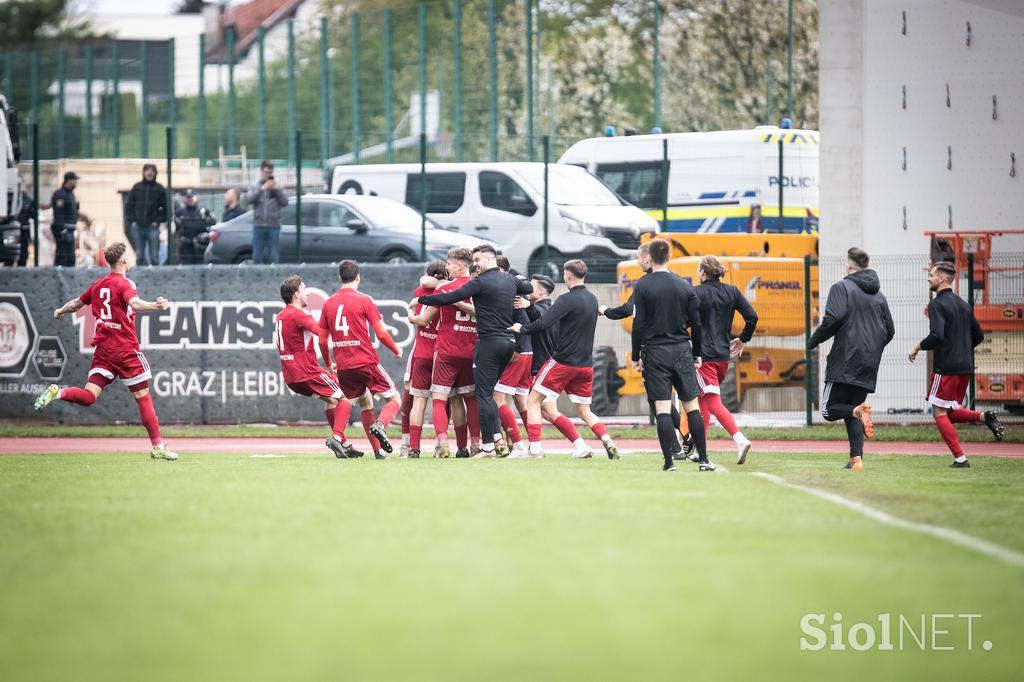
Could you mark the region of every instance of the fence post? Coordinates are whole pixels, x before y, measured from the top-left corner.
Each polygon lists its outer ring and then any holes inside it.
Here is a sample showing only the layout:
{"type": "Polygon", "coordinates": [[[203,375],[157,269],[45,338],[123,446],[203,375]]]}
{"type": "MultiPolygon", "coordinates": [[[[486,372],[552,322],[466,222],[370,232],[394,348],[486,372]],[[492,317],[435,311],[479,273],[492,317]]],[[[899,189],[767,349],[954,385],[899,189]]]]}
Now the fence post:
{"type": "Polygon", "coordinates": [[[320,112],[320,156],[322,167],[328,156],[328,82],[329,76],[327,20],[327,16],[321,16],[319,22],[319,42],[320,112]]]}
{"type": "MultiPolygon", "coordinates": [[[[425,134],[427,130],[426,125],[426,99],[427,95],[426,64],[426,12],[424,3],[420,2],[418,6],[418,68],[420,99],[420,127],[421,133],[425,134]]],[[[421,156],[425,153],[421,149],[421,156]]]]}
{"type": "Polygon", "coordinates": [[[34,250],[33,262],[35,267],[39,268],[39,221],[40,187],[39,144],[39,127],[38,122],[34,121],[31,126],[32,138],[32,159],[33,195],[34,202],[33,215],[33,226],[34,234],[33,238],[34,250]]]}
{"type": "Polygon", "coordinates": [[[805,401],[805,422],[807,426],[812,426],[813,395],[814,379],[813,372],[812,351],[810,347],[811,329],[811,259],[809,255],[804,255],[804,299],[805,313],[804,317],[805,327],[804,333],[805,349],[805,388],[806,392],[805,401]]]}
{"type": "Polygon", "coordinates": [[[66,128],[65,113],[65,65],[66,57],[64,48],[59,48],[57,56],[58,104],[57,154],[58,158],[65,158],[65,132],[66,128]]]}
{"type": "Polygon", "coordinates": [[[426,247],[426,160],[427,155],[426,148],[426,133],[421,130],[420,137],[420,192],[419,203],[421,215],[421,246],[420,253],[421,261],[427,262],[426,247]]]}
{"type": "Polygon", "coordinates": [[[38,52],[32,51],[30,58],[30,103],[32,114],[32,120],[38,122],[40,117],[39,104],[39,57],[38,52]]]}
{"type": "Polygon", "coordinates": [[[773,105],[773,98],[772,91],[773,81],[772,64],[770,59],[768,59],[766,65],[766,78],[767,82],[766,103],[766,114],[765,123],[770,125],[774,118],[773,105]]]}
{"type": "Polygon", "coordinates": [[[120,157],[121,127],[120,77],[120,66],[119,43],[115,40],[112,47],[113,91],[113,104],[112,102],[114,135],[113,154],[114,157],[120,157]]]}
{"type": "Polygon", "coordinates": [[[140,71],[141,91],[140,112],[141,118],[139,128],[140,157],[144,158],[148,158],[148,126],[149,122],[148,101],[148,93],[149,89],[147,76],[148,72],[148,46],[147,42],[143,40],[138,42],[140,59],[140,71]]]}
{"type": "Polygon", "coordinates": [[[660,0],[653,0],[653,28],[652,32],[653,44],[653,91],[654,127],[661,128],[661,69],[659,33],[660,35],[660,0]]]}
{"type": "Polygon", "coordinates": [[[385,136],[385,161],[389,163],[393,162],[393,112],[392,107],[393,103],[392,64],[392,10],[386,8],[383,18],[384,60],[385,136]]]}
{"type": "Polygon", "coordinates": [[[166,140],[166,174],[167,178],[166,197],[166,219],[168,231],[168,262],[172,264],[178,263],[176,251],[177,241],[176,226],[174,220],[174,199],[172,170],[173,166],[173,126],[167,126],[165,130],[166,140]]]}
{"type": "Polygon", "coordinates": [[[302,206],[301,202],[302,188],[302,163],[301,140],[301,130],[295,130],[295,146],[296,154],[295,158],[296,168],[296,263],[302,263],[302,206]]]}
{"type": "Polygon", "coordinates": [[[359,164],[361,147],[360,132],[360,118],[359,114],[360,104],[359,71],[359,15],[356,11],[352,16],[351,25],[351,77],[352,95],[353,161],[359,164]]]}
{"type": "MultiPolygon", "coordinates": [[[[967,254],[967,288],[968,300],[973,316],[975,305],[975,255],[972,251],[967,254]]],[[[972,371],[970,376],[969,391],[970,410],[976,409],[976,374],[972,371]]],[[[972,346],[972,368],[974,364],[974,349],[972,346]]]]}
{"type": "Polygon", "coordinates": [[[85,52],[85,155],[90,158],[94,156],[93,124],[92,90],[93,72],[93,50],[91,46],[86,46],[85,52]]]}
{"type": "Polygon", "coordinates": [[[488,33],[489,90],[490,154],[492,161],[498,161],[498,122],[497,103],[498,99],[497,88],[498,88],[496,38],[496,17],[495,0],[488,0],[487,9],[488,33]]]}
{"type": "Polygon", "coordinates": [[[168,123],[173,128],[176,124],[176,102],[175,89],[176,47],[175,38],[169,38],[167,42],[168,56],[168,123]]]}
{"type": "Polygon", "coordinates": [[[787,37],[787,116],[792,118],[793,114],[793,96],[792,91],[793,69],[793,0],[788,0],[787,37]]]}
{"type": "Polygon", "coordinates": [[[533,9],[533,0],[525,0],[526,42],[526,87],[527,109],[526,113],[527,121],[527,157],[530,162],[535,161],[534,150],[533,107],[533,9]]]}
{"type": "Polygon", "coordinates": [[[295,159],[294,141],[297,130],[296,109],[296,94],[295,71],[296,66],[294,30],[294,19],[289,19],[287,26],[287,67],[288,125],[289,159],[295,159]]]}
{"type": "Polygon", "coordinates": [[[197,141],[198,147],[198,155],[200,170],[205,166],[206,155],[205,151],[206,141],[206,109],[205,86],[206,47],[205,42],[205,34],[200,33],[199,38],[199,56],[198,91],[197,99],[198,115],[198,137],[197,141]]]}
{"type": "Polygon", "coordinates": [[[227,146],[230,154],[234,154],[238,150],[236,130],[236,111],[235,62],[235,30],[233,26],[229,26],[227,30],[228,83],[228,133],[227,146]]]}
{"type": "Polygon", "coordinates": [[[12,92],[12,81],[14,53],[7,52],[4,56],[3,88],[5,92],[12,92]]]}
{"type": "Polygon", "coordinates": [[[543,228],[543,249],[544,269],[545,275],[549,262],[549,217],[548,213],[549,205],[549,170],[550,142],[549,138],[546,134],[543,138],[544,168],[544,185],[543,228]]]}
{"type": "Polygon", "coordinates": [[[454,116],[455,138],[455,161],[462,161],[462,56],[462,5],[461,0],[454,0],[453,28],[454,32],[454,116]]]}
{"type": "Polygon", "coordinates": [[[778,171],[778,219],[777,223],[780,234],[784,232],[784,192],[783,188],[784,174],[784,146],[783,141],[784,133],[780,132],[778,143],[779,173],[778,171]]]}
{"type": "Polygon", "coordinates": [[[669,163],[668,160],[668,142],[667,138],[663,138],[662,143],[662,161],[661,165],[662,193],[662,231],[668,233],[668,201],[667,196],[669,183],[668,178],[669,163]]]}
{"type": "Polygon", "coordinates": [[[257,53],[258,65],[257,88],[257,141],[258,155],[261,160],[267,158],[265,145],[266,141],[265,116],[266,99],[265,48],[265,28],[260,24],[257,35],[258,39],[257,53]]]}

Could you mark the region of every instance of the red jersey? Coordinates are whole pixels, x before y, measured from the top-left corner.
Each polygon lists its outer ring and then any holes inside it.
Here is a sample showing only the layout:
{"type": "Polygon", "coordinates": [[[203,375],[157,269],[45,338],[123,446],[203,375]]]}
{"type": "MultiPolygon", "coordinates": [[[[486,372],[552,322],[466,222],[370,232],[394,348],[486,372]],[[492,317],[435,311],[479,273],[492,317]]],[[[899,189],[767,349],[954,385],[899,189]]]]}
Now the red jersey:
{"type": "Polygon", "coordinates": [[[78,298],[82,303],[90,307],[96,322],[96,328],[92,343],[93,346],[102,346],[107,349],[118,351],[134,351],[140,349],[135,327],[135,312],[128,302],[138,295],[135,284],[123,274],[112,272],[94,283],[78,298]]]}
{"type": "MultiPolygon", "coordinates": [[[[424,359],[431,359],[434,353],[436,341],[438,337],[438,326],[440,322],[440,315],[435,315],[426,327],[421,327],[417,326],[416,337],[412,357],[424,359]]],[[[418,298],[435,292],[434,288],[426,288],[421,286],[416,289],[414,293],[414,298],[418,298]]],[[[417,307],[416,313],[419,314],[425,306],[421,304],[417,307]]]]}
{"type": "MultiPolygon", "coordinates": [[[[477,340],[476,317],[459,310],[453,305],[439,307],[438,339],[436,345],[437,354],[449,357],[472,358],[477,340]]],[[[459,289],[472,278],[468,277],[458,277],[450,283],[437,287],[434,293],[438,294],[459,289]]]]}
{"type": "Polygon", "coordinates": [[[288,304],[276,317],[275,332],[275,343],[280,355],[282,370],[286,384],[304,381],[313,376],[319,376],[323,371],[316,359],[314,343],[318,338],[321,329],[310,312],[288,304]]]}
{"type": "Polygon", "coordinates": [[[329,331],[330,343],[338,371],[379,364],[379,357],[371,342],[370,327],[380,322],[382,318],[372,298],[352,288],[341,288],[326,301],[322,308],[319,326],[329,331]]]}

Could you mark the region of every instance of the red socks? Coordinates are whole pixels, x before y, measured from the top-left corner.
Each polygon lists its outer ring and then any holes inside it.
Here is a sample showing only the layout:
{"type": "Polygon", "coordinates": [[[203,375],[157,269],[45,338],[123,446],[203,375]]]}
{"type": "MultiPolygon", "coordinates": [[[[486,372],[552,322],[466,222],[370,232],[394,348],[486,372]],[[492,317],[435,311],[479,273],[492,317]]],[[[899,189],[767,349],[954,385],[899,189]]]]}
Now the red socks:
{"type": "Polygon", "coordinates": [[[541,424],[531,424],[527,423],[527,430],[528,436],[530,444],[541,442],[541,434],[542,428],[541,424]]]}
{"type": "Polygon", "coordinates": [[[148,393],[144,396],[136,399],[141,421],[145,428],[152,444],[157,445],[161,443],[159,423],[152,402],[151,394],[148,393]]]}
{"type": "MultiPolygon", "coordinates": [[[[705,404],[709,412],[715,416],[722,427],[726,429],[730,436],[734,435],[739,431],[731,414],[721,401],[720,395],[712,393],[708,393],[699,398],[702,416],[705,414],[705,404]]],[[[705,429],[706,433],[709,426],[710,417],[704,417],[705,429]]]]}
{"type": "Polygon", "coordinates": [[[334,407],[325,409],[329,426],[331,426],[333,434],[337,436],[343,444],[346,440],[344,433],[348,423],[352,407],[351,403],[343,399],[334,407]]]}
{"type": "Polygon", "coordinates": [[[567,417],[563,415],[559,415],[552,423],[569,442],[572,443],[576,441],[580,437],[578,432],[574,426],[567,417]]]}
{"type": "Polygon", "coordinates": [[[956,429],[952,425],[949,418],[946,414],[935,415],[935,422],[940,434],[954,457],[959,457],[963,455],[963,451],[958,439],[956,429]]]}
{"type": "Polygon", "coordinates": [[[401,431],[403,435],[410,433],[410,417],[413,400],[413,396],[408,391],[404,391],[401,407],[401,431]]]}
{"type": "Polygon", "coordinates": [[[467,424],[456,424],[454,427],[457,447],[461,449],[467,447],[468,445],[469,430],[467,424]]]}
{"type": "Polygon", "coordinates": [[[602,439],[609,434],[607,430],[603,423],[599,422],[591,428],[597,438],[602,439]]]}
{"type": "Polygon", "coordinates": [[[85,406],[90,406],[95,403],[96,397],[93,393],[83,388],[73,387],[69,387],[60,390],[58,395],[59,399],[65,401],[85,406]]]}
{"type": "Polygon", "coordinates": [[[449,415],[447,411],[447,400],[441,399],[432,399],[432,422],[436,433],[438,437],[442,436],[447,437],[449,419],[449,415]]]}
{"type": "Polygon", "coordinates": [[[946,413],[951,423],[980,423],[982,420],[982,416],[980,412],[963,408],[952,410],[946,413]]]}
{"type": "Polygon", "coordinates": [[[410,450],[420,450],[421,448],[422,425],[410,424],[409,427],[409,438],[410,436],[409,446],[410,450]]]}
{"type": "Polygon", "coordinates": [[[515,414],[510,406],[506,403],[499,406],[499,416],[501,423],[503,429],[508,432],[513,443],[517,443],[522,440],[522,436],[515,418],[515,414]]]}
{"type": "Polygon", "coordinates": [[[470,437],[479,442],[481,436],[477,402],[475,396],[471,395],[463,395],[466,408],[468,429],[469,427],[470,437]]]}
{"type": "Polygon", "coordinates": [[[401,405],[399,401],[395,399],[389,399],[383,406],[377,418],[384,426],[388,426],[401,408],[401,405]]]}
{"type": "Polygon", "coordinates": [[[379,441],[370,432],[370,427],[374,424],[375,420],[373,408],[361,410],[360,419],[372,449],[377,452],[380,448],[379,441]]]}

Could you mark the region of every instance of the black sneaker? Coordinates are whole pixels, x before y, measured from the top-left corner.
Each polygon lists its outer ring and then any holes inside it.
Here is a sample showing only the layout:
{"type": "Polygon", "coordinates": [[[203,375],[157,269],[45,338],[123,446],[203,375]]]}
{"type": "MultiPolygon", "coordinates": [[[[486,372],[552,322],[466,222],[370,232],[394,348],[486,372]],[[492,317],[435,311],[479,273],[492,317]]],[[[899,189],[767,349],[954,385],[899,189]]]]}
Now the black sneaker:
{"type": "Polygon", "coordinates": [[[410,449],[407,456],[409,458],[416,459],[420,458],[420,450],[410,449]]]}
{"type": "Polygon", "coordinates": [[[373,435],[379,442],[382,450],[387,453],[391,453],[393,448],[386,434],[384,424],[377,420],[369,429],[371,435],[373,435]]]}
{"type": "Polygon", "coordinates": [[[348,451],[345,447],[345,445],[336,440],[333,436],[327,438],[325,444],[335,455],[339,459],[345,459],[350,458],[348,451]]]}
{"type": "Polygon", "coordinates": [[[378,450],[374,450],[374,458],[378,460],[382,460],[387,459],[387,457],[385,453],[378,450]]]}
{"type": "Polygon", "coordinates": [[[699,467],[699,471],[704,472],[708,471],[712,472],[716,470],[716,465],[708,460],[707,459],[698,461],[699,467]]]}
{"type": "Polygon", "coordinates": [[[362,457],[364,453],[361,451],[357,450],[351,442],[346,442],[341,445],[345,450],[349,458],[358,458],[362,457]]]}
{"type": "Polygon", "coordinates": [[[665,463],[664,465],[663,463],[663,472],[676,472],[677,470],[676,466],[673,464],[669,463],[665,463]]]}
{"type": "Polygon", "coordinates": [[[962,468],[970,468],[970,464],[968,460],[965,459],[963,462],[959,462],[955,461],[948,466],[951,468],[957,469],[962,468]]]}
{"type": "Polygon", "coordinates": [[[983,413],[983,423],[991,430],[996,441],[1000,441],[1003,439],[1004,429],[997,417],[994,411],[989,410],[983,413]]]}
{"type": "Polygon", "coordinates": [[[470,458],[471,454],[469,449],[463,447],[458,449],[455,454],[455,458],[470,458]]]}
{"type": "Polygon", "coordinates": [[[684,437],[681,452],[683,457],[692,461],[696,461],[696,459],[693,455],[695,447],[695,441],[691,434],[687,433],[684,437]]]}

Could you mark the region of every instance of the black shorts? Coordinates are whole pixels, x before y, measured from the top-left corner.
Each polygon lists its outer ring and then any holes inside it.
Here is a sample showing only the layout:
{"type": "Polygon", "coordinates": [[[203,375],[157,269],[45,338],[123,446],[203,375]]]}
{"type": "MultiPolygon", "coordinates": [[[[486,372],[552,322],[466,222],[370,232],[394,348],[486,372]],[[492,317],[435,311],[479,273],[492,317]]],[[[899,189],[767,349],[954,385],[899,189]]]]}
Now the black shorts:
{"type": "Polygon", "coordinates": [[[663,345],[644,348],[642,352],[644,385],[650,400],[671,400],[673,387],[682,401],[696,399],[699,393],[696,370],[690,344],[686,343],[675,345],[663,345]]]}
{"type": "Polygon", "coordinates": [[[852,415],[853,410],[865,401],[869,392],[866,388],[849,384],[827,381],[823,392],[821,412],[823,417],[828,421],[835,421],[852,415]]]}

